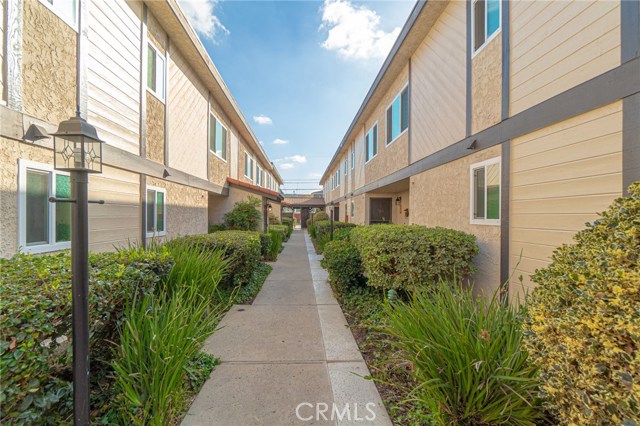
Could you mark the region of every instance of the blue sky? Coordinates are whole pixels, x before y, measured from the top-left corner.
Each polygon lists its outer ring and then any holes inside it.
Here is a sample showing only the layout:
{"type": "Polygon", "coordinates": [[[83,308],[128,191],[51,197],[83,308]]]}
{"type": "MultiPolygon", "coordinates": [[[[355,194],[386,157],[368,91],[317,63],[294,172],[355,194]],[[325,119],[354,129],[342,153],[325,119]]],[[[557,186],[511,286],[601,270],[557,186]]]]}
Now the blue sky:
{"type": "Polygon", "coordinates": [[[288,189],[314,188],[341,140],[414,4],[414,0],[378,1],[359,2],[343,0],[303,1],[179,0],[185,13],[196,30],[230,90],[269,156],[276,164],[285,181],[312,179],[317,182],[289,185],[288,189]]]}

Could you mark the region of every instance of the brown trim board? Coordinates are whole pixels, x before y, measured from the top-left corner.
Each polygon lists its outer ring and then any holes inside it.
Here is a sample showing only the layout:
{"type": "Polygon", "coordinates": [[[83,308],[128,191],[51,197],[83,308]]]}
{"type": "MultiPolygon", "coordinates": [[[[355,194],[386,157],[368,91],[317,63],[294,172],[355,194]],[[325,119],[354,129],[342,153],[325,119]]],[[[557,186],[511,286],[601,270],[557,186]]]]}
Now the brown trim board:
{"type": "Polygon", "coordinates": [[[509,275],[510,269],[509,265],[510,243],[510,180],[511,140],[502,143],[501,150],[501,172],[500,197],[501,201],[500,220],[500,297],[503,302],[508,301],[509,281],[509,275]]]}
{"type": "Polygon", "coordinates": [[[147,229],[146,218],[146,175],[140,173],[140,202],[141,210],[140,215],[141,219],[140,223],[141,225],[141,231],[140,236],[143,248],[146,248],[147,244],[146,243],[146,227],[147,229]]]}
{"type": "Polygon", "coordinates": [[[623,161],[622,169],[623,179],[623,194],[628,195],[628,187],[634,182],[640,180],[640,93],[628,97],[623,100],[623,161]]]}
{"type": "MultiPolygon", "coordinates": [[[[461,140],[408,166],[367,185],[362,186],[353,192],[354,196],[369,192],[471,154],[568,119],[636,94],[640,92],[640,58],[636,58],[517,114],[489,128],[461,140]],[[476,150],[469,150],[468,146],[476,140],[476,150]]],[[[333,201],[341,201],[346,197],[340,197],[333,201]]]]}
{"type": "Polygon", "coordinates": [[[147,46],[148,42],[147,37],[147,26],[148,12],[146,4],[142,3],[142,17],[140,29],[140,45],[141,49],[140,54],[141,65],[140,70],[140,112],[139,135],[139,152],[141,157],[146,158],[146,129],[147,107],[147,94],[146,81],[148,67],[147,52],[147,46]]]}

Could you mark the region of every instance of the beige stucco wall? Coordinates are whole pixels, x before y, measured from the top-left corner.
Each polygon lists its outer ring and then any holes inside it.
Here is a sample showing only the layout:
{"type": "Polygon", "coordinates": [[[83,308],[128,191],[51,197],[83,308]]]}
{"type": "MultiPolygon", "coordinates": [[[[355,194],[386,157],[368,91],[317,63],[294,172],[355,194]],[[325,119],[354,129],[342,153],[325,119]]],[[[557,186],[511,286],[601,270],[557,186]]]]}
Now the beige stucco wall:
{"type": "Polygon", "coordinates": [[[23,2],[23,77],[22,87],[23,105],[23,112],[49,122],[56,124],[75,115],[76,107],[76,32],[37,0],[28,0],[23,2]]]}
{"type": "MultiPolygon", "coordinates": [[[[219,224],[224,223],[224,215],[233,209],[235,202],[244,201],[250,197],[254,197],[262,200],[263,197],[255,193],[243,189],[236,186],[230,186],[228,196],[224,196],[209,194],[208,203],[208,218],[209,224],[219,224]]],[[[263,229],[263,212],[261,207],[260,209],[259,231],[263,229]]]]}
{"type": "Polygon", "coordinates": [[[510,115],[515,114],[601,74],[619,65],[621,60],[620,1],[588,0],[573,0],[569,1],[511,1],[511,76],[510,115]]]}
{"type": "Polygon", "coordinates": [[[529,277],[537,269],[547,266],[553,250],[562,244],[571,242],[575,233],[585,228],[585,223],[597,219],[596,213],[605,210],[614,199],[622,195],[622,101],[612,104],[548,127],[513,140],[511,147],[511,185],[510,252],[510,267],[513,277],[510,286],[510,296],[514,298],[534,285],[529,277]],[[518,279],[521,275],[523,280],[522,285],[518,279]]]}
{"type": "Polygon", "coordinates": [[[496,157],[501,156],[501,146],[496,146],[443,165],[414,176],[410,178],[410,222],[431,227],[442,226],[470,233],[476,236],[479,252],[474,261],[479,270],[473,277],[475,287],[477,291],[493,292],[500,286],[500,225],[476,225],[470,224],[470,168],[471,164],[496,157]]]}
{"type": "Polygon", "coordinates": [[[271,212],[278,220],[281,220],[282,216],[282,207],[280,203],[273,201],[269,201],[272,207],[271,212]]]}
{"type": "Polygon", "coordinates": [[[366,220],[366,207],[365,200],[366,198],[365,194],[361,194],[352,198],[353,202],[355,203],[354,208],[354,216],[352,222],[358,225],[364,225],[366,220]]]}
{"type": "Polygon", "coordinates": [[[479,51],[472,60],[472,133],[476,133],[489,127],[499,122],[501,118],[502,98],[502,33],[500,32],[479,51]]]}
{"type": "Polygon", "coordinates": [[[165,115],[165,104],[148,91],[146,94],[147,107],[146,126],[146,157],[158,163],[164,163],[165,126],[164,113],[165,115]]]}
{"type": "Polygon", "coordinates": [[[147,177],[147,185],[166,188],[166,238],[169,239],[184,235],[203,234],[208,232],[208,195],[207,191],[202,190],[151,177],[147,177]]]}

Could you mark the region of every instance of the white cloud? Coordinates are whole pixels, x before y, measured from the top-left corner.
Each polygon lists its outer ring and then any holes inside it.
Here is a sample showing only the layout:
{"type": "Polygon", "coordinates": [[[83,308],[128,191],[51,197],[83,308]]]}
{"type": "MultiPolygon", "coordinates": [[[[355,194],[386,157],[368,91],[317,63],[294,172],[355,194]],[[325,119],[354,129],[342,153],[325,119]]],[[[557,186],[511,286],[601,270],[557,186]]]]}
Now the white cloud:
{"type": "Polygon", "coordinates": [[[306,157],[301,155],[294,155],[292,156],[284,157],[284,159],[283,160],[301,164],[305,164],[307,161],[306,157]]]}
{"type": "Polygon", "coordinates": [[[273,141],[273,144],[280,145],[288,144],[289,142],[289,141],[278,138],[273,141]]]}
{"type": "Polygon", "coordinates": [[[259,115],[257,116],[253,116],[253,118],[254,122],[255,122],[262,125],[270,125],[273,123],[271,118],[267,116],[263,115],[259,115]]]}
{"type": "Polygon", "coordinates": [[[277,166],[281,169],[284,170],[288,170],[293,168],[294,166],[294,164],[292,163],[281,163],[277,166]]]}
{"type": "Polygon", "coordinates": [[[215,14],[215,8],[220,0],[179,0],[179,3],[186,17],[196,32],[209,39],[215,42],[219,35],[228,35],[229,31],[215,14]]]}
{"type": "Polygon", "coordinates": [[[322,7],[322,23],[321,28],[328,28],[328,34],[326,40],[321,44],[324,49],[336,51],[342,57],[346,59],[362,59],[383,58],[387,56],[401,29],[397,27],[388,33],[380,29],[380,17],[375,11],[363,6],[355,6],[348,0],[325,0],[322,7]]]}

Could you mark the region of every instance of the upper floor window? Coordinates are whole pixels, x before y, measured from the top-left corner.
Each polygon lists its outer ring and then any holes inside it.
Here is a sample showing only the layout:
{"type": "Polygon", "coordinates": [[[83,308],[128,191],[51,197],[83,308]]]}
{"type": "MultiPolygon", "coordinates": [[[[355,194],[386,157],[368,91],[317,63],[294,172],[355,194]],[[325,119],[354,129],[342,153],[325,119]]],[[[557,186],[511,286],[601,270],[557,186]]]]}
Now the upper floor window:
{"type": "Polygon", "coordinates": [[[365,137],[365,150],[366,162],[370,161],[373,158],[377,155],[378,151],[378,128],[377,123],[368,131],[365,137]]]}
{"type": "Polygon", "coordinates": [[[501,0],[474,0],[473,7],[473,35],[474,39],[473,44],[474,48],[474,52],[477,51],[491,39],[493,35],[497,33],[501,25],[501,0]]]}
{"type": "Polygon", "coordinates": [[[209,144],[209,150],[222,159],[225,160],[227,159],[227,130],[217,118],[212,114],[210,114],[209,144]]]}
{"type": "Polygon", "coordinates": [[[57,15],[65,22],[74,29],[77,30],[78,12],[78,0],[42,0],[40,1],[57,15]]]}
{"type": "Polygon", "coordinates": [[[40,253],[70,248],[71,226],[71,203],[52,203],[48,201],[49,197],[64,198],[71,198],[70,179],[67,173],[55,171],[51,165],[37,163],[26,160],[19,160],[19,202],[18,206],[19,228],[19,244],[22,252],[40,253]]]}
{"type": "Polygon", "coordinates": [[[352,149],[351,154],[351,169],[353,170],[355,167],[355,149],[352,149]]]}
{"type": "Polygon", "coordinates": [[[245,177],[246,177],[252,180],[253,180],[254,166],[253,168],[254,161],[252,157],[246,152],[245,153],[245,173],[244,171],[245,177]]]}
{"type": "Polygon", "coordinates": [[[166,189],[149,186],[148,185],[146,195],[146,233],[147,237],[162,236],[166,235],[166,227],[165,223],[166,211],[166,189]]]}
{"type": "Polygon", "coordinates": [[[471,194],[471,223],[476,224],[500,224],[500,187],[501,183],[500,170],[500,157],[474,164],[470,168],[471,194]]]}
{"type": "Polygon", "coordinates": [[[386,143],[387,145],[391,143],[405,131],[407,130],[408,126],[408,85],[401,92],[393,101],[386,111],[386,143]]]}
{"type": "Polygon", "coordinates": [[[346,177],[348,170],[348,160],[349,159],[345,158],[344,163],[344,173],[346,177]]]}
{"type": "Polygon", "coordinates": [[[148,44],[147,67],[147,86],[149,90],[161,100],[164,100],[165,88],[165,63],[164,58],[152,44],[148,44]]]}
{"type": "Polygon", "coordinates": [[[256,185],[261,186],[262,186],[262,171],[261,167],[257,165],[256,168],[256,185]]]}

